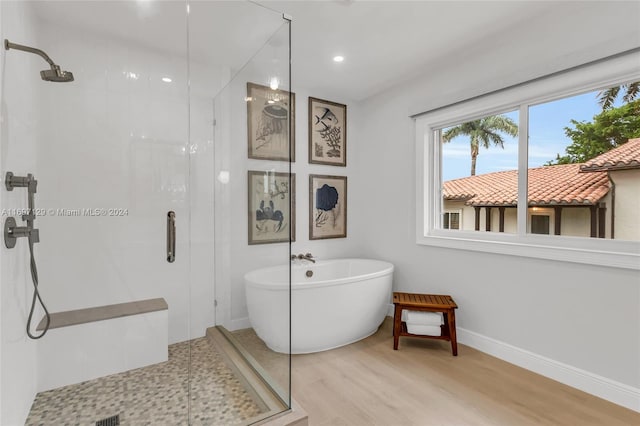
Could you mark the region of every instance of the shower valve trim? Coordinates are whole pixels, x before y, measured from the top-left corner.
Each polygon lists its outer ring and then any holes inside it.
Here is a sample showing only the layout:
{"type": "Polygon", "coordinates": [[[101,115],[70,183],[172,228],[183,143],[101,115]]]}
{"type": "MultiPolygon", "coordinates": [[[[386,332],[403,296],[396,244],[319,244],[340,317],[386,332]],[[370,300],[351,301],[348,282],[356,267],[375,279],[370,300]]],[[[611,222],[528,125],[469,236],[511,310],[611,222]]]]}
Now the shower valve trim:
{"type": "Polygon", "coordinates": [[[5,247],[10,248],[15,247],[17,238],[24,237],[28,237],[30,243],[35,243],[39,242],[39,230],[34,228],[34,222],[35,218],[34,209],[34,195],[37,191],[37,181],[31,173],[26,176],[15,176],[10,170],[5,177],[5,186],[8,191],[13,191],[14,188],[22,187],[26,187],[28,191],[28,214],[22,216],[22,220],[27,222],[27,226],[21,227],[17,226],[15,219],[10,217],[5,220],[4,231],[5,247]]]}

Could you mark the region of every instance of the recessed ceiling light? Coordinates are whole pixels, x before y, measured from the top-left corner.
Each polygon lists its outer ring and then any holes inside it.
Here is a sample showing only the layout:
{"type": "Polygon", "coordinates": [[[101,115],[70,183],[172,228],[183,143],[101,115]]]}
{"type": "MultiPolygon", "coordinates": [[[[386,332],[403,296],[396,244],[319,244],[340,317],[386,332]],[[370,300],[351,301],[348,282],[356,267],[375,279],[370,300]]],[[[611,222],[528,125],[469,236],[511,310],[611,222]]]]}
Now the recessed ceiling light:
{"type": "Polygon", "coordinates": [[[168,77],[164,77],[163,76],[162,81],[168,83],[172,82],[172,79],[168,77]]]}
{"type": "Polygon", "coordinates": [[[336,55],[338,56],[334,56],[333,59],[334,62],[342,62],[344,61],[344,57],[340,55],[336,55]]]}
{"type": "Polygon", "coordinates": [[[271,89],[273,90],[277,90],[279,86],[280,83],[278,77],[272,77],[270,80],[269,84],[271,89]]]}

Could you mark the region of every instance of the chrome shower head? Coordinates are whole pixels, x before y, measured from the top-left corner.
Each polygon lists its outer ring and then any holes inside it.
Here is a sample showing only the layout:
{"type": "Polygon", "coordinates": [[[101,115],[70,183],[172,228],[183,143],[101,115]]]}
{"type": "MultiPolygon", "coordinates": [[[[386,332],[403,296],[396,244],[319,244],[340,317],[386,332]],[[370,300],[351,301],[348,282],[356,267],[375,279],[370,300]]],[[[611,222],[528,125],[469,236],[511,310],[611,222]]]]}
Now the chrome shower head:
{"type": "Polygon", "coordinates": [[[72,72],[62,71],[58,65],[54,63],[48,55],[42,50],[18,44],[11,43],[8,39],[4,39],[5,50],[14,49],[36,54],[42,57],[51,67],[49,70],[44,70],[40,72],[42,79],[46,81],[59,82],[68,82],[75,81],[72,72]]]}

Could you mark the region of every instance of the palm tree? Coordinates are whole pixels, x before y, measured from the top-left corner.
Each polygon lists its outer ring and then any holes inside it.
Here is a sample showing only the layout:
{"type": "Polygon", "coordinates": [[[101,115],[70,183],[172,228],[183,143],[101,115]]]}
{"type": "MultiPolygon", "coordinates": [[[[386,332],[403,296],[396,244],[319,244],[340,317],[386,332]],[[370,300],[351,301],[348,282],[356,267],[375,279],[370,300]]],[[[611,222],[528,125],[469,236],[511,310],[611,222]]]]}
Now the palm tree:
{"type": "Polygon", "coordinates": [[[624,103],[628,103],[634,100],[640,93],[640,81],[639,81],[613,87],[608,89],[604,89],[598,92],[598,102],[602,108],[603,111],[612,108],[615,101],[622,88],[625,92],[623,99],[624,103]]]}
{"type": "Polygon", "coordinates": [[[442,138],[445,143],[449,142],[457,136],[464,135],[470,137],[471,160],[471,176],[474,176],[476,171],[476,160],[479,153],[480,145],[488,149],[491,144],[504,148],[504,141],[501,132],[514,137],[518,135],[518,125],[511,119],[502,115],[490,116],[464,123],[448,129],[442,134],[442,138]]]}

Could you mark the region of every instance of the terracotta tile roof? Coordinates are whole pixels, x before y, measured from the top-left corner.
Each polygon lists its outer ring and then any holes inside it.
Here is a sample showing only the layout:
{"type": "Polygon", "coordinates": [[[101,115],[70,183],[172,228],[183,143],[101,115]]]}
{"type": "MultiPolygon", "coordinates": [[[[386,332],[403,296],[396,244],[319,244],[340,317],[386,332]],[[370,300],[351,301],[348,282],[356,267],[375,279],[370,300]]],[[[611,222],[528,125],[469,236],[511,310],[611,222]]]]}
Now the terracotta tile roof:
{"type": "MultiPolygon", "coordinates": [[[[580,173],[581,164],[569,164],[542,167],[529,169],[528,173],[529,185],[528,202],[530,206],[551,205],[591,205],[596,203],[606,195],[610,188],[608,176],[606,171],[598,171],[591,173],[580,173]]],[[[510,171],[497,172],[457,179],[444,182],[443,187],[443,194],[446,200],[464,200],[466,205],[479,206],[517,206],[517,170],[510,171]]]]}
{"type": "Polygon", "coordinates": [[[640,168],[640,137],[634,139],[630,139],[625,143],[588,161],[581,166],[581,171],[615,170],[640,168]]]}
{"type": "Polygon", "coordinates": [[[443,195],[446,200],[465,200],[467,205],[517,205],[517,170],[496,172],[456,179],[444,182],[443,187],[443,195]]]}

